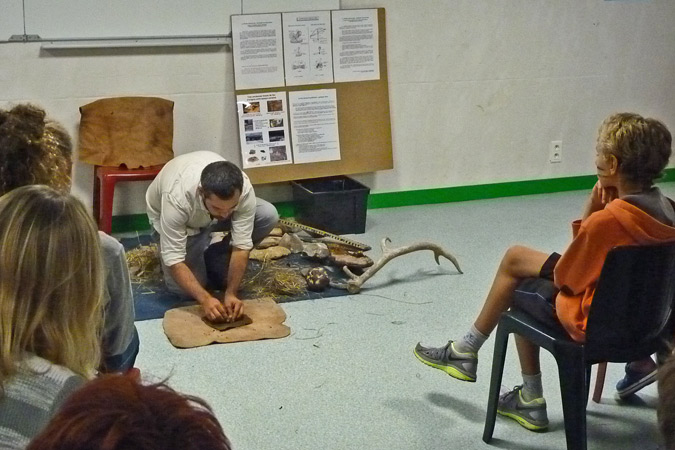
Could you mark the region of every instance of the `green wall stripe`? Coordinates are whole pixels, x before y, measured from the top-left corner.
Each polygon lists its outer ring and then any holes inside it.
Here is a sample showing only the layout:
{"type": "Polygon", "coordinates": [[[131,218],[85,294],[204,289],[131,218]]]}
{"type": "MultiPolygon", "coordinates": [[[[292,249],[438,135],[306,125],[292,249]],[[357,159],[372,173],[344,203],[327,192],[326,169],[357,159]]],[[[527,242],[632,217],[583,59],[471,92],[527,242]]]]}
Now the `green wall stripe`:
{"type": "Polygon", "coordinates": [[[481,185],[452,187],[387,193],[378,193],[369,196],[368,207],[372,209],[391,207],[453,202],[473,200],[557,192],[585,189],[590,189],[598,179],[594,176],[578,176],[573,177],[498,183],[481,185]]]}
{"type": "MultiPolygon", "coordinates": [[[[597,179],[595,175],[580,176],[546,179],[509,182],[468,186],[463,186],[369,194],[368,201],[369,209],[453,202],[558,192],[588,189],[592,188],[597,179]]],[[[112,231],[116,233],[150,230],[150,226],[146,214],[115,216],[112,222],[112,231]]],[[[281,217],[294,217],[294,206],[293,201],[275,203],[281,217]]],[[[675,168],[666,169],[662,182],[670,182],[675,181],[675,168]]]]}
{"type": "Polygon", "coordinates": [[[294,217],[295,213],[294,203],[291,201],[286,202],[279,202],[274,204],[278,212],[280,217],[294,217]]]}
{"type": "Polygon", "coordinates": [[[136,214],[132,215],[113,216],[112,221],[112,233],[122,233],[140,231],[149,231],[151,227],[150,226],[149,220],[146,214],[136,214]]]}

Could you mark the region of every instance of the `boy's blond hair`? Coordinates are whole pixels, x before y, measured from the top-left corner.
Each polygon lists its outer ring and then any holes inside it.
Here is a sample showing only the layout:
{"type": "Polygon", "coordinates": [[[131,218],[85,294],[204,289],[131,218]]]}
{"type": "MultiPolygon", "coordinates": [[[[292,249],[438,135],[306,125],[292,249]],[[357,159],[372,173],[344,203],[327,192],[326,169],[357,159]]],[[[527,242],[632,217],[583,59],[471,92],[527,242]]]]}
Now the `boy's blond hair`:
{"type": "Polygon", "coordinates": [[[650,118],[645,118],[635,113],[619,113],[610,116],[604,120],[598,131],[597,146],[598,152],[606,156],[611,155],[615,156],[619,164],[618,171],[625,179],[638,185],[643,188],[648,188],[653,184],[654,180],[660,177],[667,164],[671,154],[672,136],[664,124],[658,120],[650,118]]]}
{"type": "Polygon", "coordinates": [[[0,387],[16,372],[25,352],[33,353],[54,363],[64,366],[85,377],[90,377],[100,361],[100,332],[102,320],[102,263],[100,257],[99,240],[95,225],[81,202],[71,195],[61,193],[47,186],[35,185],[15,189],[0,198],[0,318],[0,387]]]}

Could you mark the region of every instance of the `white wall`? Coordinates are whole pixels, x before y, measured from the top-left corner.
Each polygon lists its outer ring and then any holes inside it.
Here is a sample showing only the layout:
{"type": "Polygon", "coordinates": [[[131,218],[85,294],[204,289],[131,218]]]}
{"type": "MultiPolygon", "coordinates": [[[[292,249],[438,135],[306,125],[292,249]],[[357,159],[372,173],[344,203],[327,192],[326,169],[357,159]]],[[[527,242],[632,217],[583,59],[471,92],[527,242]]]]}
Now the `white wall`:
{"type": "MultiPolygon", "coordinates": [[[[594,135],[601,120],[612,112],[629,110],[660,118],[675,132],[675,3],[671,0],[633,1],[571,0],[480,0],[428,1],[390,0],[384,1],[342,0],[341,8],[386,7],[394,170],[356,176],[375,192],[406,190],[593,174],[594,135]],[[563,163],[548,163],[548,145],[551,140],[563,140],[563,163]]],[[[230,50],[154,50],[41,52],[38,44],[0,44],[0,108],[28,100],[42,105],[75,135],[79,118],[78,107],[97,98],[118,95],[155,95],[175,101],[175,152],[179,154],[199,149],[211,149],[239,162],[230,50]]],[[[117,189],[115,214],[143,213],[143,187],[131,185],[117,189]]],[[[91,203],[92,169],[78,163],[75,168],[74,193],[91,203]]],[[[272,201],[290,200],[287,184],[257,187],[258,194],[272,201]]]]}

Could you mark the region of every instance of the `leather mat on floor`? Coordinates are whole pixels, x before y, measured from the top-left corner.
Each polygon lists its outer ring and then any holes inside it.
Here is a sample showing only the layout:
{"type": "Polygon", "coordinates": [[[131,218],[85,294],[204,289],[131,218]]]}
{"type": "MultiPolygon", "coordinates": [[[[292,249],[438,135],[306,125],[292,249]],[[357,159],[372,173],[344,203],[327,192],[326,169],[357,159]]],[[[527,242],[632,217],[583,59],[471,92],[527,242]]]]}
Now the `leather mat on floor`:
{"type": "Polygon", "coordinates": [[[284,338],[290,334],[290,328],[283,324],[287,316],[282,308],[273,300],[269,298],[244,300],[245,314],[252,320],[249,324],[223,331],[219,331],[205,323],[202,319],[203,311],[199,305],[194,305],[171,309],[165,313],[163,321],[164,332],[175,347],[182,348],[198,347],[215,343],[227,343],[268,339],[284,338]]]}

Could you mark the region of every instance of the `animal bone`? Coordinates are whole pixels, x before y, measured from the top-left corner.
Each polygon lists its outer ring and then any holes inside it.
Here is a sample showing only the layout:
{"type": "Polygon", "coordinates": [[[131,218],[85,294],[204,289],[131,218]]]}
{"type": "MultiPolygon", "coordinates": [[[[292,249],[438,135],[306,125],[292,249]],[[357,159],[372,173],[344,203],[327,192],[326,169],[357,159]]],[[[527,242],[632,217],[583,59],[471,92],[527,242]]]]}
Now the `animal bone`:
{"type": "Polygon", "coordinates": [[[463,273],[460,268],[456,258],[436,244],[428,242],[420,242],[401,247],[393,248],[388,248],[386,244],[391,242],[389,238],[384,238],[381,242],[382,256],[378,261],[359,276],[355,275],[347,266],[343,267],[343,271],[349,276],[350,280],[345,283],[331,283],[331,287],[346,289],[351,295],[360,292],[361,286],[388,262],[396,257],[420,250],[429,250],[433,251],[436,263],[440,264],[439,256],[442,256],[451,261],[459,273],[463,273]]]}

